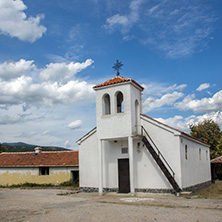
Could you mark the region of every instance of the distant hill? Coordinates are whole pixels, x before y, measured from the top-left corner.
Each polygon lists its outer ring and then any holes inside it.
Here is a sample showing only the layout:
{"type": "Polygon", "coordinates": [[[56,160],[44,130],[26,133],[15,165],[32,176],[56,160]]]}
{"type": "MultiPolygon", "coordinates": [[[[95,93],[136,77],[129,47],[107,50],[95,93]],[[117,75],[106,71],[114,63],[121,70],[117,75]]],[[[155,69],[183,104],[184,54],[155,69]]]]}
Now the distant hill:
{"type": "Polygon", "coordinates": [[[28,144],[21,142],[16,142],[14,143],[2,143],[2,146],[5,146],[8,150],[8,152],[30,152],[34,151],[34,148],[37,147],[41,147],[42,149],[42,151],[66,151],[70,150],[62,147],[46,146],[42,146],[30,144],[28,144]]]}

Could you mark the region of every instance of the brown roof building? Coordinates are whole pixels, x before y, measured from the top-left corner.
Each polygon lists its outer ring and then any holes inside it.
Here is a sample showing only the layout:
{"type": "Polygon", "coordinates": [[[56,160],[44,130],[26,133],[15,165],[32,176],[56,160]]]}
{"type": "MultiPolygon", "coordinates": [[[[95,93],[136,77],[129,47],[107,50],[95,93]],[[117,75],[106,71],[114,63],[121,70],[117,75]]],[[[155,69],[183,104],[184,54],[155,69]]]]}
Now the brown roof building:
{"type": "Polygon", "coordinates": [[[5,153],[1,153],[0,156],[0,167],[26,167],[53,166],[79,166],[78,151],[53,151],[51,152],[42,152],[38,153],[34,152],[29,152],[5,153]]]}
{"type": "Polygon", "coordinates": [[[93,87],[95,89],[102,87],[109,86],[109,85],[113,85],[123,83],[132,83],[134,84],[142,90],[144,89],[141,85],[134,80],[130,78],[126,78],[118,75],[119,76],[116,76],[113,78],[109,80],[104,82],[105,83],[99,84],[93,87]]]}
{"type": "Polygon", "coordinates": [[[222,164],[222,156],[218,157],[214,159],[211,160],[211,163],[214,164],[222,164]]]}
{"type": "Polygon", "coordinates": [[[0,185],[6,186],[8,185],[29,183],[40,184],[55,184],[55,185],[72,180],[74,181],[78,180],[79,168],[79,158],[78,151],[61,151],[41,152],[41,148],[37,147],[34,152],[28,152],[6,153],[0,153],[0,185]]]}

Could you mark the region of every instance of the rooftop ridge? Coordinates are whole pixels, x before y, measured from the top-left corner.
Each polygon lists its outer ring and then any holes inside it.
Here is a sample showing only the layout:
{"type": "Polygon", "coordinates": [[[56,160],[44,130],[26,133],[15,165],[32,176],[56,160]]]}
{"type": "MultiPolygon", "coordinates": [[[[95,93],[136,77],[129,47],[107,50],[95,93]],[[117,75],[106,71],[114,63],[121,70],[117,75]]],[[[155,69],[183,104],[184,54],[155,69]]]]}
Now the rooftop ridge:
{"type": "Polygon", "coordinates": [[[114,76],[116,77],[109,79],[111,80],[108,80],[103,83],[97,85],[92,88],[96,89],[98,89],[96,88],[112,85],[126,82],[131,82],[135,84],[142,90],[144,89],[141,85],[134,80],[130,78],[128,78],[118,75],[119,76],[114,76]]]}
{"type": "Polygon", "coordinates": [[[209,144],[199,139],[194,137],[189,134],[182,131],[176,128],[170,126],[155,119],[146,115],[147,114],[141,114],[141,115],[150,119],[160,124],[172,129],[177,131],[184,135],[185,135],[191,138],[207,145],[209,145],[209,144]]]}
{"type": "MultiPolygon", "coordinates": [[[[1,154],[31,154],[36,152],[34,151],[26,151],[28,152],[22,151],[24,152],[4,152],[0,153],[1,154]]],[[[41,153],[56,153],[71,152],[78,152],[78,150],[69,150],[71,151],[68,150],[66,151],[41,151],[41,153]]]]}

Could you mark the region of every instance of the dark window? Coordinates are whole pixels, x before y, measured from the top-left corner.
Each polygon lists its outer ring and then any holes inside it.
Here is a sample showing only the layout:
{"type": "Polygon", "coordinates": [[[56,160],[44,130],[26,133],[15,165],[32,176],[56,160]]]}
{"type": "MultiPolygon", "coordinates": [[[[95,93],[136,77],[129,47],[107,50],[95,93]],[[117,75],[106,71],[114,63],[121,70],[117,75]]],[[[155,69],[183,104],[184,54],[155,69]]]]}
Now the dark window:
{"type": "Polygon", "coordinates": [[[121,113],[124,112],[124,103],[123,94],[120,92],[118,92],[116,96],[117,106],[117,113],[121,113]]]}
{"type": "Polygon", "coordinates": [[[71,171],[71,178],[72,182],[76,182],[76,184],[79,180],[79,171],[71,171]]]}
{"type": "Polygon", "coordinates": [[[185,145],[185,159],[188,159],[188,154],[187,145],[185,145]]]}
{"type": "Polygon", "coordinates": [[[103,114],[106,115],[110,114],[111,113],[110,104],[110,96],[107,94],[105,94],[103,98],[103,108],[104,106],[103,110],[103,114]]]}
{"type": "Polygon", "coordinates": [[[49,175],[49,167],[39,167],[39,175],[49,175]]]}
{"type": "Polygon", "coordinates": [[[126,147],[127,148],[122,148],[122,154],[128,154],[128,148],[126,147]]]}

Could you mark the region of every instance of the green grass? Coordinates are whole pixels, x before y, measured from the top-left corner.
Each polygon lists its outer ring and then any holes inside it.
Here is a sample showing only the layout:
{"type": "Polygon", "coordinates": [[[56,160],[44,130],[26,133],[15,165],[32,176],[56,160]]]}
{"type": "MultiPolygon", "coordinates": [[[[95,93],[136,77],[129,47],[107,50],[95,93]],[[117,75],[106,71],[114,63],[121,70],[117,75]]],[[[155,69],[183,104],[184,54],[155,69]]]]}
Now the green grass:
{"type": "Polygon", "coordinates": [[[215,183],[210,186],[206,188],[201,190],[197,193],[198,197],[203,198],[209,198],[222,199],[222,181],[216,181],[215,183]]]}
{"type": "Polygon", "coordinates": [[[62,183],[61,182],[59,186],[65,187],[69,186],[67,187],[79,187],[79,181],[78,180],[74,181],[70,181],[72,180],[68,181],[62,183]]]}
{"type": "Polygon", "coordinates": [[[29,183],[18,184],[12,185],[8,185],[4,186],[0,185],[0,188],[53,188],[58,187],[56,188],[60,187],[58,188],[65,187],[73,187],[77,188],[79,187],[79,183],[78,180],[73,182],[70,180],[71,181],[67,181],[59,184],[60,185],[49,184],[45,184],[29,183]]]}

